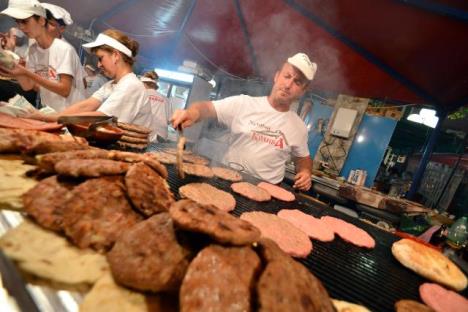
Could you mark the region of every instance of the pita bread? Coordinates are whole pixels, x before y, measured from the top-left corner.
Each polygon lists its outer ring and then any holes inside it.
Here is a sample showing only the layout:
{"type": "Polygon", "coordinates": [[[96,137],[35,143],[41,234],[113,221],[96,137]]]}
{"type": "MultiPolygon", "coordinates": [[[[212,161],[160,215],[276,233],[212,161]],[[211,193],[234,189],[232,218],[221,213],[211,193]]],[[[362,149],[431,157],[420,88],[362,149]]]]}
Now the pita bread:
{"type": "Polygon", "coordinates": [[[64,238],[53,232],[45,230],[31,222],[26,220],[15,228],[10,230],[0,238],[0,247],[7,256],[16,261],[21,269],[36,276],[49,280],[60,283],[72,285],[77,284],[92,284],[98,280],[103,274],[109,270],[107,262],[104,256],[90,250],[82,250],[73,246],[64,238]]]}
{"type": "Polygon", "coordinates": [[[119,312],[119,311],[126,312],[147,312],[147,307],[144,293],[135,292],[117,285],[110,274],[106,274],[99,279],[89,293],[85,297],[80,307],[80,312],[108,311],[119,312]]]}
{"type": "Polygon", "coordinates": [[[340,300],[332,299],[332,302],[337,312],[370,312],[370,310],[363,306],[355,304],[340,300]]]}
{"type": "Polygon", "coordinates": [[[467,278],[459,268],[449,259],[444,255],[436,250],[409,239],[402,239],[392,244],[392,252],[395,257],[401,264],[428,279],[459,291],[463,290],[467,285],[467,278]]]}
{"type": "Polygon", "coordinates": [[[21,196],[26,192],[37,184],[37,181],[31,178],[26,177],[26,172],[35,168],[34,166],[23,164],[23,160],[0,160],[0,209],[17,210],[23,209],[23,206],[21,196]]]}

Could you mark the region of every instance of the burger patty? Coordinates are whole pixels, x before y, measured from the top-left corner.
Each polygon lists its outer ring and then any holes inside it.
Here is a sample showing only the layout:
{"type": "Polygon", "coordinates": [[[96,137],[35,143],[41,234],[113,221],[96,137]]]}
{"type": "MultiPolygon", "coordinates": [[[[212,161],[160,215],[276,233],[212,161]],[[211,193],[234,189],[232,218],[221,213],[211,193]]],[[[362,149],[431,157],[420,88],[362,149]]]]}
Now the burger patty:
{"type": "Polygon", "coordinates": [[[113,151],[109,151],[107,156],[109,159],[127,162],[132,163],[142,162],[149,166],[165,179],[166,179],[168,175],[166,167],[157,160],[151,157],[146,156],[146,155],[129,152],[119,151],[111,150],[113,151]]]}
{"type": "Polygon", "coordinates": [[[124,130],[131,131],[148,135],[149,134],[151,133],[151,129],[141,126],[133,124],[118,122],[117,125],[120,128],[124,130]]]}
{"type": "Polygon", "coordinates": [[[44,154],[58,152],[63,152],[77,150],[83,150],[92,149],[89,145],[72,141],[44,141],[46,142],[41,142],[35,145],[26,152],[31,155],[44,154]]]}
{"type": "Polygon", "coordinates": [[[198,164],[187,163],[183,163],[183,170],[185,174],[196,176],[207,178],[212,178],[214,175],[212,169],[204,165],[198,164]]]}
{"type": "Polygon", "coordinates": [[[160,162],[164,164],[176,164],[177,160],[176,156],[175,155],[163,152],[148,152],[150,153],[145,153],[146,156],[154,158],[160,162]]]}
{"type": "Polygon", "coordinates": [[[308,270],[301,264],[283,253],[276,244],[269,240],[264,240],[260,242],[260,253],[267,263],[265,269],[261,274],[256,287],[256,292],[258,297],[259,311],[292,311],[331,312],[335,311],[331,300],[326,290],[320,281],[308,270]]]}
{"type": "Polygon", "coordinates": [[[173,290],[177,289],[181,283],[189,263],[189,259],[190,251],[178,244],[171,219],[168,213],[159,213],[123,232],[107,256],[114,279],[121,284],[138,290],[155,292],[173,290]]]}
{"type": "Polygon", "coordinates": [[[57,135],[41,131],[20,129],[12,129],[0,128],[0,153],[18,153],[27,150],[41,142],[61,141],[61,137],[57,135]]]}
{"type": "Polygon", "coordinates": [[[63,152],[58,152],[46,154],[37,157],[38,163],[38,167],[43,170],[49,172],[55,172],[55,164],[62,160],[73,159],[107,159],[107,150],[97,149],[88,149],[86,150],[79,150],[63,152]]]}
{"type": "Polygon", "coordinates": [[[150,167],[143,163],[136,163],[131,166],[125,177],[125,183],[128,195],[134,205],[134,207],[147,216],[160,212],[168,211],[170,206],[174,201],[174,197],[166,181],[150,167]]]}
{"type": "Polygon", "coordinates": [[[119,140],[123,142],[135,143],[136,144],[148,144],[149,142],[148,138],[137,138],[129,136],[123,135],[119,140]]]}
{"type": "Polygon", "coordinates": [[[123,141],[117,141],[116,144],[119,147],[123,149],[135,149],[140,151],[144,150],[148,147],[148,143],[131,143],[123,141]]]}
{"type": "Polygon", "coordinates": [[[260,237],[260,231],[256,228],[247,222],[239,219],[211,205],[201,205],[191,200],[180,200],[171,206],[169,212],[175,224],[183,230],[191,231],[206,234],[215,240],[221,243],[227,243],[235,245],[243,245],[250,244],[257,241],[260,237]]]}
{"type": "Polygon", "coordinates": [[[242,180],[242,177],[239,172],[235,171],[235,170],[219,167],[215,167],[211,168],[215,176],[225,180],[233,182],[237,182],[242,180]]]}
{"type": "Polygon", "coordinates": [[[58,174],[66,176],[79,177],[97,177],[109,175],[117,175],[125,173],[129,169],[129,164],[124,162],[105,159],[68,159],[57,162],[55,166],[55,170],[58,174]]]}
{"type": "Polygon", "coordinates": [[[192,154],[188,154],[184,153],[183,157],[183,161],[188,162],[195,164],[202,165],[207,165],[209,164],[209,160],[201,156],[192,154]]]}
{"type": "Polygon", "coordinates": [[[226,248],[216,245],[212,245],[202,250],[192,261],[183,280],[179,295],[180,306],[180,310],[185,312],[196,311],[253,311],[251,292],[251,286],[254,282],[254,278],[261,265],[261,261],[254,251],[249,247],[232,247],[226,248]]]}
{"type": "Polygon", "coordinates": [[[191,183],[183,186],[179,188],[179,193],[181,197],[190,199],[200,204],[205,205],[212,205],[219,209],[227,212],[232,210],[235,208],[236,202],[232,195],[224,191],[218,189],[206,183],[191,183]]]}
{"type": "Polygon", "coordinates": [[[133,211],[125,195],[122,178],[114,177],[102,177],[88,180],[73,189],[71,196],[66,202],[64,206],[63,219],[63,226],[66,234],[75,244],[81,248],[86,248],[91,247],[99,251],[104,251],[110,248],[119,236],[120,234],[125,232],[142,219],[137,213],[133,211]]]}
{"type": "Polygon", "coordinates": [[[231,184],[231,189],[235,192],[243,196],[255,201],[262,202],[271,200],[271,196],[270,193],[263,189],[250,183],[246,182],[238,182],[240,183],[235,183],[231,184]]]}
{"type": "Polygon", "coordinates": [[[51,176],[41,181],[22,196],[23,202],[26,213],[30,216],[39,224],[45,228],[55,231],[60,231],[64,228],[62,226],[63,220],[63,207],[65,203],[71,196],[71,190],[74,185],[69,183],[59,182],[56,176],[51,176]]]}
{"type": "Polygon", "coordinates": [[[121,130],[123,131],[123,135],[129,137],[144,139],[148,139],[149,134],[143,133],[133,132],[135,131],[121,130]]]}

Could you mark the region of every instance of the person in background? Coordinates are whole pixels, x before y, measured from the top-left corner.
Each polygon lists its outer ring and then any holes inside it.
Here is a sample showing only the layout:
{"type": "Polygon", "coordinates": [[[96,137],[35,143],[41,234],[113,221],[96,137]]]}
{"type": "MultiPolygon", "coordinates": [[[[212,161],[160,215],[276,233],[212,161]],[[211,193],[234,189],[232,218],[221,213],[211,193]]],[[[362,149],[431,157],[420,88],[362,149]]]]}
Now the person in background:
{"type": "Polygon", "coordinates": [[[80,61],[75,49],[69,44],[52,36],[47,29],[48,20],[46,11],[37,0],[10,0],[8,8],[0,12],[15,19],[20,30],[24,32],[28,37],[36,41],[29,48],[25,66],[18,64],[11,69],[0,67],[0,72],[4,75],[16,78],[23,90],[39,90],[40,97],[42,105],[46,105],[58,112],[62,111],[73,103],[82,100],[84,96],[84,86],[80,61]]]}
{"type": "Polygon", "coordinates": [[[205,101],[193,103],[187,110],[176,110],[171,119],[174,129],[180,125],[184,128],[188,127],[201,120],[209,118],[215,118],[230,129],[229,149],[224,156],[223,162],[232,167],[238,168],[266,181],[276,184],[284,179],[285,165],[291,154],[295,163],[296,171],[294,187],[304,191],[310,189],[312,164],[307,143],[307,130],[305,125],[296,113],[290,110],[292,103],[303,95],[316,72],[317,65],[311,62],[306,54],[298,53],[288,59],[276,73],[274,77],[274,84],[269,97],[252,97],[245,95],[234,96],[217,101],[205,101]]]}
{"type": "Polygon", "coordinates": [[[115,116],[119,121],[144,126],[149,128],[151,125],[151,108],[147,99],[145,88],[143,84],[133,72],[132,67],[135,61],[139,46],[138,42],[128,37],[119,30],[109,29],[99,34],[94,42],[84,44],[83,47],[97,56],[98,60],[98,67],[102,69],[104,74],[112,80],[105,84],[90,97],[83,101],[75,103],[59,114],[45,115],[37,113],[27,117],[45,121],[55,121],[61,116],[79,115],[110,116],[115,116]]]}
{"type": "Polygon", "coordinates": [[[2,48],[6,50],[10,50],[19,56],[20,58],[24,59],[26,58],[29,46],[28,43],[28,39],[22,31],[15,27],[12,27],[2,38],[2,48]]]}
{"type": "Polygon", "coordinates": [[[86,84],[86,89],[88,96],[89,97],[108,81],[108,79],[101,73],[101,69],[97,74],[95,69],[96,68],[89,64],[88,64],[84,67],[86,74],[85,78],[86,84]]]}
{"type": "Polygon", "coordinates": [[[153,131],[149,141],[155,142],[158,141],[163,142],[167,139],[168,131],[168,122],[170,117],[169,113],[168,104],[168,99],[158,92],[157,91],[159,87],[157,82],[158,82],[159,77],[156,72],[152,71],[148,71],[139,79],[144,83],[148,100],[151,106],[152,121],[151,128],[153,131]]]}
{"type": "Polygon", "coordinates": [[[48,17],[47,29],[53,37],[64,40],[66,41],[62,34],[66,31],[66,27],[73,24],[73,21],[69,12],[63,8],[59,6],[53,4],[45,3],[40,4],[50,13],[46,16],[48,17]]]}

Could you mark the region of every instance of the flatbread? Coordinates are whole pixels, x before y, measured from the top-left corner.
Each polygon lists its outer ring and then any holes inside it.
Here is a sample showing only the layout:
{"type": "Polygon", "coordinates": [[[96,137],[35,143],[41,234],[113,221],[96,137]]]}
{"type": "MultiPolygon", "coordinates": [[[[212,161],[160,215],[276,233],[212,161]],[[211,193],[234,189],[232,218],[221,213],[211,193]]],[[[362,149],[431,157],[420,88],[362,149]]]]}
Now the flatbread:
{"type": "Polygon", "coordinates": [[[127,288],[121,287],[115,283],[110,274],[106,274],[100,279],[96,283],[89,293],[84,298],[83,302],[81,303],[79,311],[84,312],[109,311],[116,312],[145,312],[149,311],[154,312],[166,312],[177,311],[177,299],[170,295],[164,294],[151,296],[145,295],[142,293],[133,291],[127,288]]]}
{"type": "Polygon", "coordinates": [[[0,160],[0,209],[17,210],[23,210],[23,205],[21,196],[36,185],[38,182],[34,179],[26,177],[25,173],[37,167],[24,164],[22,160],[0,160]]]}
{"type": "Polygon", "coordinates": [[[444,255],[436,250],[409,239],[402,239],[392,244],[392,252],[396,259],[406,267],[428,279],[459,291],[465,289],[467,285],[467,279],[463,272],[448,258],[444,255]]]}
{"type": "Polygon", "coordinates": [[[370,310],[363,306],[356,304],[340,300],[332,299],[333,306],[334,306],[337,311],[338,312],[371,312],[370,310]]]}
{"type": "Polygon", "coordinates": [[[71,285],[87,283],[85,284],[92,284],[96,281],[105,273],[109,271],[108,264],[104,256],[88,249],[83,250],[73,246],[64,238],[55,233],[42,228],[29,221],[26,220],[15,228],[10,230],[0,238],[0,247],[7,256],[16,261],[21,269],[36,276],[57,282],[71,285]]]}

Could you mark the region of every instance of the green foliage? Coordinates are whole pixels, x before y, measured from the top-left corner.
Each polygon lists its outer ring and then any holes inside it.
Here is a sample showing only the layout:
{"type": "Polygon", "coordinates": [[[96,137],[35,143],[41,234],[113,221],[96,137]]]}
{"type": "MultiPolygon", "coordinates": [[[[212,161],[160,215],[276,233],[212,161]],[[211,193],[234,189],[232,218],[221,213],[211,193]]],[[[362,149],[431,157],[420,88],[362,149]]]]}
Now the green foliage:
{"type": "Polygon", "coordinates": [[[468,108],[466,105],[465,107],[461,107],[456,111],[451,114],[448,115],[448,119],[453,120],[464,119],[468,114],[468,108]]]}

